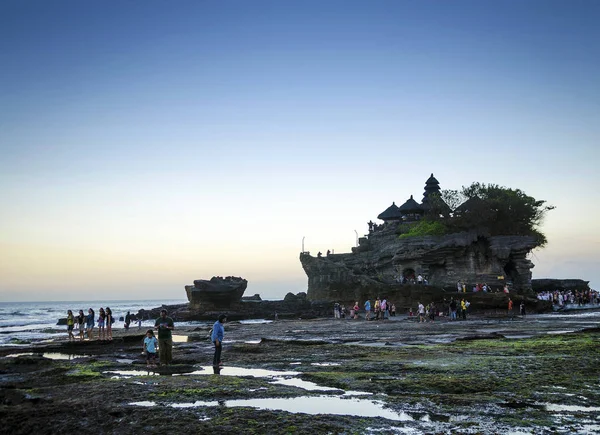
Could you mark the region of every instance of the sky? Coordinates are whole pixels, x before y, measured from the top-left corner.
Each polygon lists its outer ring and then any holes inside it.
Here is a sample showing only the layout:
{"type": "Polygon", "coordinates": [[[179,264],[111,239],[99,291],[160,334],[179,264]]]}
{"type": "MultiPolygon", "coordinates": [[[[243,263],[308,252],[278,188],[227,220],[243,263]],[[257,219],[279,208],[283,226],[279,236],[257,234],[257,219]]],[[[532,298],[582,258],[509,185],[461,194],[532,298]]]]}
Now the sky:
{"type": "Polygon", "coordinates": [[[233,275],[249,279],[247,294],[270,299],[307,290],[307,279],[298,259],[301,250],[347,252],[368,229],[367,224],[392,203],[401,204],[412,194],[420,202],[426,180],[433,172],[444,189],[459,189],[476,181],[517,188],[556,207],[541,226],[550,243],[532,254],[533,278],[583,278],[596,288],[600,285],[599,163],[600,151],[600,1],[334,1],[155,1],[107,2],[3,0],[0,7],[0,301],[150,299],[185,298],[184,286],[196,279],[233,275]]]}

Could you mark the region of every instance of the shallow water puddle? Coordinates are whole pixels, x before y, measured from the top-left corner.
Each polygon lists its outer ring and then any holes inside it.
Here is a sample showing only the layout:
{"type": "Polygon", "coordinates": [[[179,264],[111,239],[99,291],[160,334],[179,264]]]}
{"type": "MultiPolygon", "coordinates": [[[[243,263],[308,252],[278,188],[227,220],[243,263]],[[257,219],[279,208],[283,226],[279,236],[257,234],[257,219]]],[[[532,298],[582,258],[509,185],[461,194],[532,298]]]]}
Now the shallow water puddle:
{"type": "Polygon", "coordinates": [[[342,389],[330,387],[320,386],[315,383],[307,381],[302,380],[297,378],[281,378],[269,383],[274,384],[291,386],[303,389],[309,391],[339,391],[342,389]]]}
{"type": "Polygon", "coordinates": [[[145,407],[152,407],[156,405],[156,403],[151,401],[141,401],[137,402],[133,402],[128,404],[131,405],[145,407]]]}
{"type": "MultiPolygon", "coordinates": [[[[260,369],[252,369],[237,367],[224,367],[220,369],[220,375],[229,376],[245,376],[262,378],[263,377],[297,376],[301,373],[289,371],[279,371],[260,369]]],[[[213,375],[213,366],[202,366],[200,370],[195,371],[181,375],[213,375]]]]}
{"type": "Polygon", "coordinates": [[[589,407],[573,405],[565,405],[549,403],[539,403],[539,405],[545,406],[545,410],[552,412],[600,412],[600,407],[589,407]]]}
{"type": "Polygon", "coordinates": [[[325,367],[334,366],[339,366],[342,364],[338,363],[311,363],[312,366],[321,366],[325,367]]]}
{"type": "Polygon", "coordinates": [[[240,320],[239,323],[242,324],[266,324],[273,323],[273,321],[272,320],[260,319],[247,319],[245,320],[240,320]]]}
{"type": "Polygon", "coordinates": [[[114,374],[114,376],[111,376],[111,379],[125,379],[138,376],[159,376],[160,374],[156,372],[152,371],[134,370],[117,370],[115,371],[105,371],[101,373],[106,374],[114,374]]]}
{"type": "Polygon", "coordinates": [[[184,335],[172,335],[172,339],[173,343],[187,343],[188,341],[188,336],[184,335]]]}
{"type": "MultiPolygon", "coordinates": [[[[191,403],[179,403],[168,405],[174,408],[188,408],[221,406],[232,407],[250,407],[263,410],[283,411],[293,413],[301,413],[313,415],[325,414],[338,415],[347,415],[361,417],[367,417],[384,418],[395,421],[414,421],[411,416],[403,412],[396,412],[385,408],[383,402],[358,399],[346,399],[334,396],[319,396],[315,397],[275,398],[232,400],[219,402],[213,401],[209,402],[199,401],[191,403]]],[[[134,402],[129,405],[140,406],[157,406],[156,402],[134,402]]]]}
{"type": "Polygon", "coordinates": [[[6,355],[6,357],[10,357],[14,358],[22,356],[27,356],[40,355],[45,358],[55,360],[68,360],[80,358],[88,358],[91,356],[89,355],[74,354],[58,353],[50,352],[48,353],[36,354],[32,352],[23,353],[13,354],[6,355]]]}

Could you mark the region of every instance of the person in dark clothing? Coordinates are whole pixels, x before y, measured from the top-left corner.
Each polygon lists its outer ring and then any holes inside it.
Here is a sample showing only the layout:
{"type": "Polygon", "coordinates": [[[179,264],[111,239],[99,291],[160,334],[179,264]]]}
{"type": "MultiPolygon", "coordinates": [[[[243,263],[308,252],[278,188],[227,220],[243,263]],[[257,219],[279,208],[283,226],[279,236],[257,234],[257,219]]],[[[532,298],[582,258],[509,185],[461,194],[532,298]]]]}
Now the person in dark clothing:
{"type": "Polygon", "coordinates": [[[124,325],[125,329],[129,329],[129,328],[131,321],[131,316],[130,311],[127,311],[127,313],[125,317],[125,321],[124,325]]]}
{"type": "Polygon", "coordinates": [[[457,304],[456,302],[452,297],[450,303],[451,319],[449,320],[457,320],[457,304]]]}

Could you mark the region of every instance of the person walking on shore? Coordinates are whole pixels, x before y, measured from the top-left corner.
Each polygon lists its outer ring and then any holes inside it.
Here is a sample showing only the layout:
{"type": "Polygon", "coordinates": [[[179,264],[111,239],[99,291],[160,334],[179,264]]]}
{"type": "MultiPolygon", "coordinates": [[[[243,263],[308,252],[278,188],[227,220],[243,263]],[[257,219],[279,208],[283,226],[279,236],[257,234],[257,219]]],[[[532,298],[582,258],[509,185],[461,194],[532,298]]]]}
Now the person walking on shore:
{"type": "Polygon", "coordinates": [[[100,307],[99,310],[98,322],[99,334],[99,339],[100,341],[104,341],[106,337],[105,325],[106,315],[106,314],[103,307],[100,307]]]}
{"type": "Polygon", "coordinates": [[[70,341],[74,340],[74,337],[73,332],[75,320],[73,315],[72,310],[68,310],[67,313],[67,328],[69,340],[70,341]]]}
{"type": "Polygon", "coordinates": [[[160,361],[161,365],[169,365],[172,360],[172,348],[173,344],[172,339],[172,331],[174,328],[174,324],[173,319],[167,316],[167,312],[164,308],[160,313],[160,317],[155,322],[155,327],[158,331],[159,353],[160,361]]]}
{"type": "Polygon", "coordinates": [[[223,324],[227,321],[227,314],[221,314],[218,319],[214,324],[212,329],[211,340],[215,346],[215,350],[213,358],[213,368],[219,368],[222,364],[221,359],[222,347],[222,343],[224,336],[224,328],[223,324]]]}
{"type": "Polygon", "coordinates": [[[425,308],[421,302],[418,302],[418,309],[419,319],[419,323],[424,322],[425,322],[425,308]]]}
{"type": "Polygon", "coordinates": [[[88,340],[92,340],[93,338],[93,330],[95,319],[95,314],[93,309],[89,307],[88,312],[88,314],[86,318],[86,330],[88,338],[88,340]]]}

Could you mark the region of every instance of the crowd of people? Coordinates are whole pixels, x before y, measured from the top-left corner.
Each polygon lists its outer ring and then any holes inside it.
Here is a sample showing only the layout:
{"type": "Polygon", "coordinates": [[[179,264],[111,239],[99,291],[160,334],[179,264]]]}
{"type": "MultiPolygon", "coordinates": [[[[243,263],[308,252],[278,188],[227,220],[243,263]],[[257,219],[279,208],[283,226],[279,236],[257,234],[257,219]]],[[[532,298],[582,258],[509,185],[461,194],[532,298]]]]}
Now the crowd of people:
{"type": "Polygon", "coordinates": [[[112,331],[115,320],[110,307],[100,307],[97,318],[94,310],[90,307],[86,315],[81,309],[76,317],[71,310],[67,310],[67,315],[66,322],[69,341],[73,341],[78,339],[82,341],[87,337],[88,340],[93,340],[94,329],[97,323],[98,331],[98,339],[101,341],[111,341],[113,338],[112,331]],[[76,329],[78,337],[76,338],[74,332],[76,329]]]}
{"type": "MultiPolygon", "coordinates": [[[[494,288],[486,283],[475,283],[471,289],[473,293],[479,292],[490,293],[504,293],[509,294],[509,288],[506,283],[502,288],[498,287],[494,288]]],[[[467,283],[459,281],[457,283],[457,291],[465,293],[467,292],[467,283]]]]}
{"type": "MultiPolygon", "coordinates": [[[[68,337],[69,341],[74,341],[78,339],[82,341],[87,338],[89,340],[94,340],[94,331],[96,324],[98,329],[98,340],[109,342],[113,340],[113,326],[115,322],[115,318],[110,307],[99,307],[97,319],[94,310],[90,307],[86,316],[81,309],[76,317],[71,310],[67,310],[67,316],[66,321],[68,337]]],[[[156,366],[156,353],[159,352],[161,365],[169,365],[172,360],[172,336],[171,332],[174,328],[173,319],[167,316],[167,312],[163,309],[160,314],[160,318],[156,319],[154,329],[158,330],[158,338],[157,340],[152,329],[148,330],[143,341],[142,349],[146,357],[148,366],[156,366]]],[[[124,328],[129,329],[133,317],[129,311],[128,311],[124,318],[124,328]]],[[[138,319],[138,328],[141,328],[141,319],[138,319]]]]}
{"type": "MultiPolygon", "coordinates": [[[[381,299],[378,296],[372,305],[370,300],[365,301],[363,305],[366,320],[383,320],[396,316],[396,306],[385,298],[381,299]]],[[[351,306],[348,311],[344,305],[337,303],[334,304],[334,318],[339,319],[347,318],[352,319],[359,319],[359,313],[361,309],[358,301],[356,301],[353,306],[351,306]]]]}
{"type": "Polygon", "coordinates": [[[575,305],[580,306],[588,304],[600,304],[600,299],[599,292],[595,290],[591,289],[589,290],[563,290],[547,291],[538,293],[537,297],[539,300],[550,301],[555,305],[561,307],[567,305],[575,305]]]}
{"type": "MultiPolygon", "coordinates": [[[[444,304],[437,305],[433,302],[425,305],[420,302],[418,303],[416,314],[411,307],[408,313],[409,317],[418,316],[418,322],[431,322],[435,321],[436,317],[448,317],[451,321],[460,319],[467,320],[467,312],[471,302],[463,298],[455,300],[453,296],[449,301],[444,300],[444,304]]],[[[396,305],[385,298],[380,299],[378,296],[373,304],[367,299],[363,305],[364,320],[384,320],[396,316],[396,305]]],[[[343,304],[337,303],[334,304],[334,318],[339,319],[359,319],[359,312],[362,310],[357,300],[348,310],[343,304]]]]}

